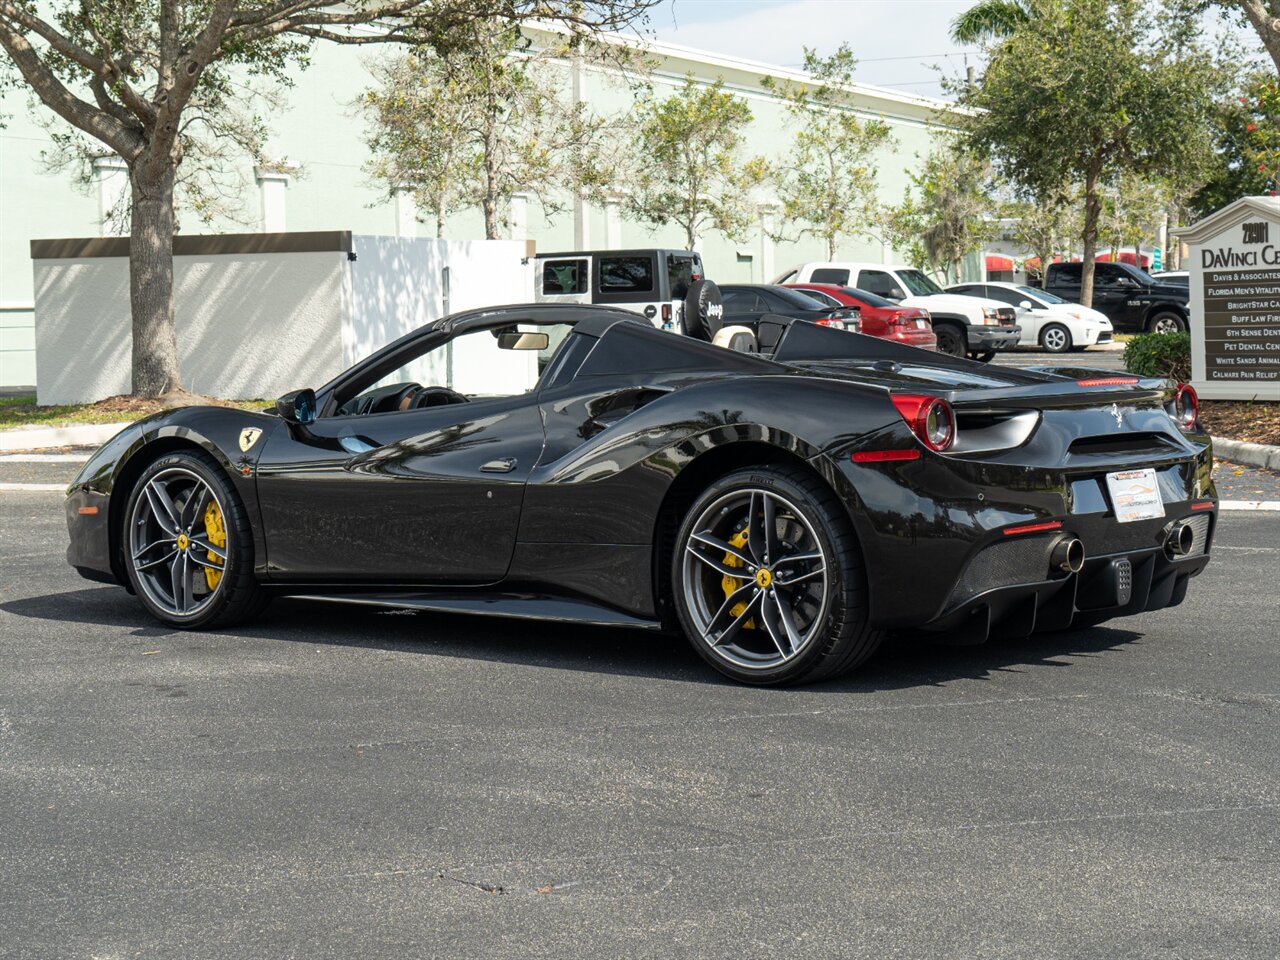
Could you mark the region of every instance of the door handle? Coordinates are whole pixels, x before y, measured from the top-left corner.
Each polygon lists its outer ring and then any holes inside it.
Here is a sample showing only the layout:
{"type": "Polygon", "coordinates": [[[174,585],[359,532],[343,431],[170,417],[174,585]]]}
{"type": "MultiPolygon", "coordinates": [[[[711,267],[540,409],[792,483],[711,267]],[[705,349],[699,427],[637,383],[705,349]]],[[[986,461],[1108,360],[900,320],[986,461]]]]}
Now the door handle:
{"type": "Polygon", "coordinates": [[[515,469],[517,462],[516,458],[499,458],[488,462],[482,465],[480,469],[482,472],[501,473],[508,473],[515,469]]]}

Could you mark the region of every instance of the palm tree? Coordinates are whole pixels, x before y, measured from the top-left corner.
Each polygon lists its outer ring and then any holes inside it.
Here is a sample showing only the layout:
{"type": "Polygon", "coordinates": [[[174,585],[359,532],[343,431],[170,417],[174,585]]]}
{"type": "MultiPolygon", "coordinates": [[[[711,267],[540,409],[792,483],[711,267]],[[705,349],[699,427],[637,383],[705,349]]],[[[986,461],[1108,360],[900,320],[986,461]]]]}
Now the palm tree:
{"type": "Polygon", "coordinates": [[[1018,27],[1030,21],[1033,15],[1033,0],[979,0],[976,4],[965,11],[953,21],[951,35],[955,42],[965,44],[977,43],[989,40],[1004,39],[1012,35],[1018,27]]]}

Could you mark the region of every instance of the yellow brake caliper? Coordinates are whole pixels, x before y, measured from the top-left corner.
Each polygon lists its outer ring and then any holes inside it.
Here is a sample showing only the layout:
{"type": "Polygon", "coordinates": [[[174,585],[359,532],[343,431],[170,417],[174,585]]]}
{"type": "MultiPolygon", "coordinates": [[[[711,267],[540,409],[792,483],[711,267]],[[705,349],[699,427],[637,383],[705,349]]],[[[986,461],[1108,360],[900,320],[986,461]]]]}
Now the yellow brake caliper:
{"type": "MultiPolygon", "coordinates": [[[[205,531],[210,543],[216,547],[225,550],[227,539],[223,517],[216,502],[211,500],[206,509],[204,516],[205,531]]],[[[205,566],[204,571],[208,587],[211,591],[216,588],[222,576],[222,572],[205,566]]],[[[222,567],[224,562],[222,557],[210,553],[207,558],[212,563],[222,567]]]]}
{"type": "MultiPolygon", "coordinates": [[[[722,578],[722,587],[727,600],[735,591],[748,583],[749,577],[737,578],[726,574],[722,578]]],[[[748,531],[744,528],[728,540],[729,545],[739,549],[746,547],[748,543],[748,531]]],[[[745,566],[744,562],[732,553],[726,553],[722,562],[727,566],[736,568],[745,566]]],[[[735,618],[741,615],[746,608],[746,602],[740,602],[730,609],[730,614],[735,618]]],[[[743,626],[747,629],[755,629],[753,618],[745,622],[743,626]]]]}

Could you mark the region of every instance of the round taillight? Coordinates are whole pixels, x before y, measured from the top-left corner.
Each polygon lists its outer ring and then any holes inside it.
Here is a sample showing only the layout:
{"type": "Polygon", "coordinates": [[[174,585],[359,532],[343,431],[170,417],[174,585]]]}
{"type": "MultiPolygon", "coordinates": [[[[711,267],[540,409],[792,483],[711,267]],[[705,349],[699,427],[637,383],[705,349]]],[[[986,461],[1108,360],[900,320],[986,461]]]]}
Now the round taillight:
{"type": "Polygon", "coordinates": [[[916,433],[925,445],[935,451],[945,451],[952,445],[955,434],[955,424],[953,411],[949,404],[940,398],[934,398],[931,402],[923,406],[918,415],[916,433]]]}
{"type": "Polygon", "coordinates": [[[954,413],[949,403],[940,397],[914,394],[893,394],[891,400],[914,435],[929,449],[936,452],[944,452],[952,446],[956,434],[954,413]]]}
{"type": "Polygon", "coordinates": [[[1197,394],[1193,387],[1188,384],[1179,384],[1175,393],[1173,403],[1175,420],[1182,430],[1194,430],[1198,420],[1199,403],[1197,394]]]}

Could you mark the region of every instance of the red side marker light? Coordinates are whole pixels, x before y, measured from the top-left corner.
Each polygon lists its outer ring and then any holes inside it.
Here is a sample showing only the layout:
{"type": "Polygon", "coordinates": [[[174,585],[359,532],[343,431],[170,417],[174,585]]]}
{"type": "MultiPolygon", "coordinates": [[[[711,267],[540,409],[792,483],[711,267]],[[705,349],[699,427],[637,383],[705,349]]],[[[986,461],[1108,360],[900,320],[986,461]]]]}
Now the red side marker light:
{"type": "Polygon", "coordinates": [[[1063,523],[1059,521],[1050,521],[1041,523],[1029,524],[1010,527],[1003,530],[1003,535],[1013,535],[1029,533],[1042,532],[1061,529],[1063,523]]]}
{"type": "Polygon", "coordinates": [[[99,510],[98,506],[82,506],[78,508],[78,515],[94,515],[98,514],[99,510]]]}
{"type": "Polygon", "coordinates": [[[915,460],[920,457],[920,451],[913,449],[903,450],[864,451],[852,453],[851,460],[856,463],[894,461],[906,461],[915,460]]]}
{"type": "Polygon", "coordinates": [[[1112,386],[1131,385],[1138,382],[1137,378],[1114,377],[1105,377],[1103,378],[1097,378],[1078,380],[1077,385],[1082,387],[1101,386],[1112,386]]]}
{"type": "Polygon", "coordinates": [[[1191,504],[1191,510],[1203,510],[1212,509],[1214,505],[1213,501],[1202,501],[1191,504]]]}

